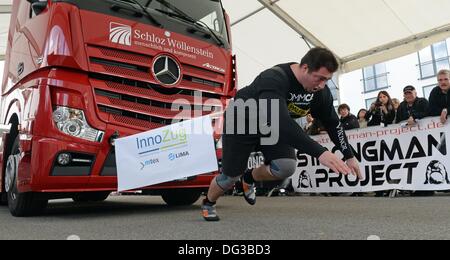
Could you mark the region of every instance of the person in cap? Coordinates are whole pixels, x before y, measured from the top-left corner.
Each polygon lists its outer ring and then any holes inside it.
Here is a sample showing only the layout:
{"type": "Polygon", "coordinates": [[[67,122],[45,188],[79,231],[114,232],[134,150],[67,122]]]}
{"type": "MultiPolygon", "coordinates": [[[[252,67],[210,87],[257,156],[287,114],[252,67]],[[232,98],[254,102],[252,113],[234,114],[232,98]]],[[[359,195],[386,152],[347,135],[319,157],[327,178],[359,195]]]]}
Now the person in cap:
{"type": "Polygon", "coordinates": [[[429,102],[425,98],[421,98],[417,97],[417,92],[414,86],[409,85],[405,87],[403,91],[404,95],[404,101],[401,103],[397,113],[396,123],[401,123],[399,122],[407,121],[408,125],[412,125],[416,124],[418,120],[422,119],[428,116],[429,106],[429,102]]]}

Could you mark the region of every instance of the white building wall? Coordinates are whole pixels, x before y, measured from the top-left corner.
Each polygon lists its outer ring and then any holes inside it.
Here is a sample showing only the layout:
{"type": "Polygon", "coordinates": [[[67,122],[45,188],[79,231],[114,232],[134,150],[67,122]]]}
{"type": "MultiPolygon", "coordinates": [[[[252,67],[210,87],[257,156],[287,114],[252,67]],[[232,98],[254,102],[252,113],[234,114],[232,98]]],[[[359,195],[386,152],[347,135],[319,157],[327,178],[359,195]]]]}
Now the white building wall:
{"type": "Polygon", "coordinates": [[[362,81],[363,75],[362,70],[358,70],[353,72],[344,74],[340,76],[339,80],[340,96],[340,102],[341,104],[345,103],[349,105],[351,109],[351,113],[356,114],[358,113],[359,109],[364,107],[364,97],[363,93],[364,89],[362,81]]]}
{"type": "MultiPolygon", "coordinates": [[[[403,88],[408,85],[412,85],[416,87],[419,97],[424,97],[423,90],[424,87],[432,85],[437,85],[437,81],[435,77],[429,79],[423,80],[420,79],[420,73],[418,52],[403,57],[386,62],[386,69],[389,74],[388,76],[389,88],[384,90],[388,91],[393,98],[397,98],[401,101],[403,101],[403,88]]],[[[363,73],[361,69],[350,73],[340,75],[339,79],[340,95],[341,103],[345,103],[349,105],[353,114],[356,114],[362,108],[366,108],[366,99],[376,98],[380,90],[374,91],[375,92],[364,93],[363,73]]],[[[450,39],[447,39],[447,44],[448,52],[450,55],[450,39]]]]}

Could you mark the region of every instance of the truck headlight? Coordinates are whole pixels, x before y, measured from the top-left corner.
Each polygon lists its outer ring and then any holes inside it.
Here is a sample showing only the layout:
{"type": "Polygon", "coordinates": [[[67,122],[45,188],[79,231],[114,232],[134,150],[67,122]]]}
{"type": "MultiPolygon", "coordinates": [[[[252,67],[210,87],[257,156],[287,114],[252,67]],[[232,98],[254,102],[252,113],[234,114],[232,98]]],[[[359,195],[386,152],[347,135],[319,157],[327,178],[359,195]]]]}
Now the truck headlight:
{"type": "Polygon", "coordinates": [[[93,128],[87,123],[83,110],[74,109],[66,107],[57,106],[53,113],[53,120],[60,131],[68,135],[90,141],[95,142],[101,142],[104,136],[104,132],[93,128]]]}

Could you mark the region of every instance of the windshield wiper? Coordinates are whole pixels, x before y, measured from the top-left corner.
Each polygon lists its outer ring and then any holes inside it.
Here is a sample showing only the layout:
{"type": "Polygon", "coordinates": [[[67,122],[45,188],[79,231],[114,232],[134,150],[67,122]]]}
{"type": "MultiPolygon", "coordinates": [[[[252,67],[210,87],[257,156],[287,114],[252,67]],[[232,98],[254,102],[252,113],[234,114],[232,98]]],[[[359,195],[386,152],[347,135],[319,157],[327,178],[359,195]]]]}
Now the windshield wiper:
{"type": "Polygon", "coordinates": [[[207,24],[202,21],[199,21],[193,18],[176,7],[170,3],[164,0],[154,0],[160,3],[169,9],[175,12],[176,13],[164,11],[159,9],[155,9],[155,10],[173,17],[176,17],[184,20],[191,23],[200,28],[208,30],[208,31],[212,37],[213,36],[217,42],[221,47],[225,46],[225,45],[221,38],[217,35],[215,31],[208,26],[207,24]]]}
{"type": "Polygon", "coordinates": [[[168,16],[176,18],[184,21],[194,25],[196,27],[194,28],[191,27],[187,29],[189,33],[201,32],[205,34],[205,38],[207,35],[209,39],[212,38],[212,35],[210,31],[202,25],[197,24],[197,21],[192,20],[187,17],[181,15],[176,13],[164,10],[158,9],[153,9],[168,16]],[[200,28],[201,30],[198,29],[200,28]]]}
{"type": "MultiPolygon", "coordinates": [[[[122,9],[126,10],[133,11],[141,16],[142,16],[142,11],[150,21],[155,25],[162,28],[162,24],[151,15],[148,11],[141,3],[136,0],[109,0],[117,3],[113,5],[112,5],[111,9],[115,11],[122,9]],[[140,9],[136,9],[134,5],[129,4],[132,3],[138,6],[139,8],[140,9]]],[[[150,4],[152,0],[149,0],[150,4]]]]}

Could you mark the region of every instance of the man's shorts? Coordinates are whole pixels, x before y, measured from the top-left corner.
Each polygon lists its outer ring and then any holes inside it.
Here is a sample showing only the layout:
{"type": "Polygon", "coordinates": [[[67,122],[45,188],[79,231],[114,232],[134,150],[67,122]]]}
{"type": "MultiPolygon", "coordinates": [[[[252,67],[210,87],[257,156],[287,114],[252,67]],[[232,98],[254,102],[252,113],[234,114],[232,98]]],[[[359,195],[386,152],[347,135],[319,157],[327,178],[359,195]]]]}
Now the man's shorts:
{"type": "Polygon", "coordinates": [[[242,176],[248,167],[249,156],[254,152],[262,152],[264,156],[266,165],[270,165],[271,162],[278,159],[292,159],[296,160],[296,156],[295,149],[289,145],[281,144],[270,146],[260,146],[261,137],[257,136],[243,135],[223,135],[223,159],[222,157],[223,173],[227,176],[232,178],[242,176]]]}

